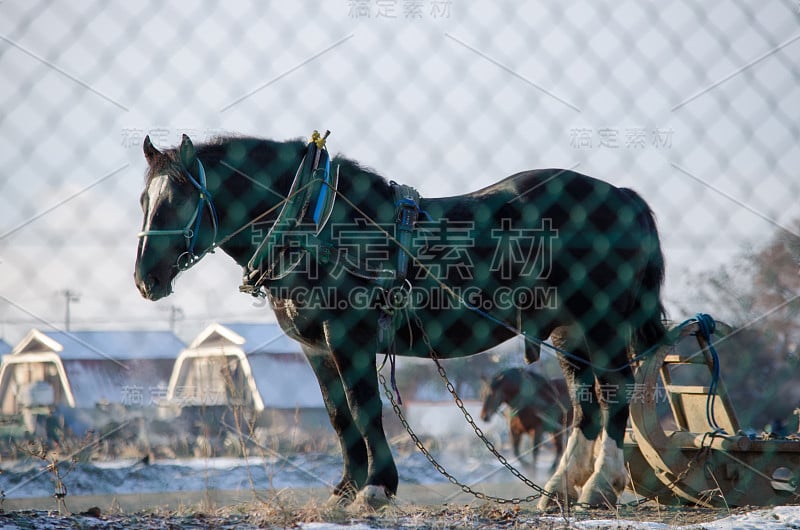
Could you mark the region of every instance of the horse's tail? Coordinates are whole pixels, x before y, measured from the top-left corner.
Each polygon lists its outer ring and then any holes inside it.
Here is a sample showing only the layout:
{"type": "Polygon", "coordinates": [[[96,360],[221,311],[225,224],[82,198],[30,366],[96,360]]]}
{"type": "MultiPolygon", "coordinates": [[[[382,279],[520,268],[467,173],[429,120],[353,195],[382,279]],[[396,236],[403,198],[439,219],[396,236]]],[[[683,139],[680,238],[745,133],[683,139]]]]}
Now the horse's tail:
{"type": "Polygon", "coordinates": [[[664,259],[653,213],[645,201],[633,190],[623,188],[622,191],[635,203],[638,212],[637,220],[644,229],[644,238],[642,242],[642,248],[648,259],[640,276],[640,283],[635,293],[631,312],[633,327],[633,343],[634,351],[639,354],[655,346],[662,341],[667,331],[664,324],[665,310],[661,300],[661,290],[665,275],[665,268],[664,259]]]}

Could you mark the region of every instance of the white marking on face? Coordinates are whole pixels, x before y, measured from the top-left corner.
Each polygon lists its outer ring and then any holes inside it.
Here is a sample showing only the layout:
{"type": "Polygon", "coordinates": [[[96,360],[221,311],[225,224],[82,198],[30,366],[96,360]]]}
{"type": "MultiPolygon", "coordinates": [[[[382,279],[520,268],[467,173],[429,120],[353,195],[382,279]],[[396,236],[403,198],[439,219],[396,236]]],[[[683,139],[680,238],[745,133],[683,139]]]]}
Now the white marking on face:
{"type": "Polygon", "coordinates": [[[145,214],[145,223],[143,229],[144,233],[152,229],[152,218],[153,206],[158,197],[165,193],[169,183],[169,179],[167,175],[159,175],[152,178],[147,187],[146,192],[148,210],[145,214]]]}

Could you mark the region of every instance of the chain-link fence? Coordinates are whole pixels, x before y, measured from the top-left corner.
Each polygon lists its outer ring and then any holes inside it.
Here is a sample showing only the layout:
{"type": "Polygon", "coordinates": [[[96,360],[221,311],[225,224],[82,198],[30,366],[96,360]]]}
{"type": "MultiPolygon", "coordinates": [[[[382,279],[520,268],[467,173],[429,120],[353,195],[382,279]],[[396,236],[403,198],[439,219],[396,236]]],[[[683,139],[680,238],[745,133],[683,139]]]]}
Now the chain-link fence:
{"type": "MultiPolygon", "coordinates": [[[[759,429],[773,419],[789,424],[800,397],[789,383],[796,373],[800,332],[796,300],[800,293],[800,180],[796,174],[800,163],[800,2],[793,0],[721,2],[512,2],[444,0],[338,0],[330,2],[276,2],[74,3],[5,1],[0,3],[0,210],[0,336],[12,347],[30,330],[172,329],[187,343],[210,322],[272,321],[265,305],[238,292],[242,270],[219,252],[179,277],[173,295],[155,303],[143,300],[132,282],[146,161],[141,148],[147,134],[158,149],[178,145],[184,133],[197,144],[219,134],[249,135],[280,140],[307,136],[313,129],[332,130],[327,146],[390,179],[416,187],[424,198],[454,195],[481,188],[521,170],[554,167],[570,169],[636,190],[655,212],[666,262],[665,304],[675,321],[702,310],[747,330],[760,352],[738,351],[723,361],[723,375],[739,381],[760,404],[748,428],[759,429]],[[784,373],[767,394],[763,382],[784,373]]],[[[521,355],[503,362],[521,365],[521,355]]]]}

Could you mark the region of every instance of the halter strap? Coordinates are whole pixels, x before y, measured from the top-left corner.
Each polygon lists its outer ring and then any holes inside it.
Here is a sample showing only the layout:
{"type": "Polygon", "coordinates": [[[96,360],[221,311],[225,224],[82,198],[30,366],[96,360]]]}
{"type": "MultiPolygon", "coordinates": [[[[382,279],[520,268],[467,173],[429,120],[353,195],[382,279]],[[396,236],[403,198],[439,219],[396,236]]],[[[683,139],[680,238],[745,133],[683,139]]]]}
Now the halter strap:
{"type": "Polygon", "coordinates": [[[202,162],[197,158],[198,168],[198,179],[194,178],[186,168],[182,168],[184,174],[192,185],[199,192],[199,198],[194,213],[183,229],[144,230],[136,234],[138,238],[153,236],[166,236],[183,235],[187,243],[187,250],[178,257],[178,267],[182,270],[186,270],[195,264],[206,254],[212,252],[216,246],[219,220],[217,212],[211,195],[207,188],[206,174],[202,162]],[[208,208],[212,224],[212,242],[209,247],[199,254],[195,254],[195,245],[197,241],[202,219],[202,212],[204,208],[208,208]],[[181,260],[186,255],[186,260],[183,264],[181,260]]]}
{"type": "Polygon", "coordinates": [[[204,204],[209,209],[212,225],[212,242],[208,249],[201,254],[201,256],[213,249],[216,243],[218,228],[218,215],[210,193],[207,188],[206,176],[203,164],[197,159],[199,181],[194,179],[190,172],[184,168],[184,172],[190,181],[199,193],[199,199],[194,216],[194,221],[193,236],[190,242],[188,252],[194,257],[194,246],[196,242],[202,218],[200,213],[204,204]]]}

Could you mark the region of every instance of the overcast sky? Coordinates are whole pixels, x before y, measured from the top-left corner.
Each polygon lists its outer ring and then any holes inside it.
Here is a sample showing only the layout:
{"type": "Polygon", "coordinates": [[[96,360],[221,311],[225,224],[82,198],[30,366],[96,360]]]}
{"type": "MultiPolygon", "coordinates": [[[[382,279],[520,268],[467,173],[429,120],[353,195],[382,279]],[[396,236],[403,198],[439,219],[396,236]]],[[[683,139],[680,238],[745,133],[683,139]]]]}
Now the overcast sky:
{"type": "Polygon", "coordinates": [[[141,299],[132,281],[144,170],[141,141],[148,132],[159,147],[175,145],[184,131],[197,141],[223,131],[283,139],[306,136],[314,129],[331,129],[330,147],[432,197],[477,189],[525,168],[566,167],[638,190],[656,212],[667,260],[666,297],[671,307],[693,307],[685,282],[689,274],[715,267],[780,230],[796,230],[800,192],[800,1],[564,2],[389,0],[308,2],[43,2],[9,0],[0,4],[0,336],[13,344],[30,328],[64,327],[66,290],[78,294],[71,306],[72,329],[168,327],[171,312],[181,310],[177,331],[188,339],[210,321],[269,320],[272,314],[238,292],[240,269],[224,255],[213,255],[178,279],[175,295],[156,303],[141,299]]]}

